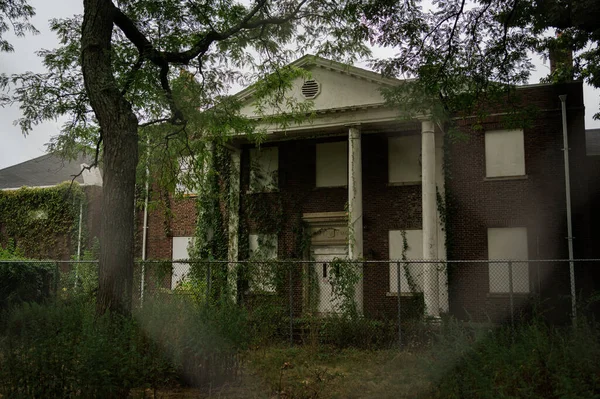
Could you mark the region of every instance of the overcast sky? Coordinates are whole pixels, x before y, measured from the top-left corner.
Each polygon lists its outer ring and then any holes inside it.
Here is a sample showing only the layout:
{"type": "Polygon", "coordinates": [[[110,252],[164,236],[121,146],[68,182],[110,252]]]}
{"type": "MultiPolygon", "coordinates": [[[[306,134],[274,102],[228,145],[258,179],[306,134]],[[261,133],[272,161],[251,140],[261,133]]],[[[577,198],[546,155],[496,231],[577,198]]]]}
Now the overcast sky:
{"type": "MultiPolygon", "coordinates": [[[[36,51],[43,48],[50,49],[56,47],[58,43],[56,37],[48,28],[48,21],[53,18],[58,18],[82,13],[82,0],[62,0],[58,1],[40,0],[30,0],[30,4],[36,8],[36,15],[32,22],[41,33],[35,36],[29,35],[24,38],[16,38],[9,34],[5,36],[15,47],[15,53],[0,53],[0,73],[12,74],[28,71],[43,72],[43,68],[39,57],[35,56],[36,51]]],[[[37,157],[45,153],[45,145],[51,137],[59,133],[60,121],[48,122],[36,127],[27,137],[23,136],[18,126],[14,126],[13,122],[21,116],[18,104],[8,108],[0,108],[0,169],[5,167],[37,157]]],[[[586,108],[586,128],[600,128],[600,121],[592,121],[592,116],[598,109],[598,104],[600,100],[600,90],[594,90],[590,87],[585,87],[584,93],[586,108]]],[[[529,83],[537,83],[541,77],[546,76],[550,68],[540,60],[536,60],[537,71],[533,74],[529,83]]],[[[378,49],[373,53],[377,57],[388,56],[392,54],[388,50],[378,49]]],[[[360,66],[366,66],[363,62],[360,66]]]]}

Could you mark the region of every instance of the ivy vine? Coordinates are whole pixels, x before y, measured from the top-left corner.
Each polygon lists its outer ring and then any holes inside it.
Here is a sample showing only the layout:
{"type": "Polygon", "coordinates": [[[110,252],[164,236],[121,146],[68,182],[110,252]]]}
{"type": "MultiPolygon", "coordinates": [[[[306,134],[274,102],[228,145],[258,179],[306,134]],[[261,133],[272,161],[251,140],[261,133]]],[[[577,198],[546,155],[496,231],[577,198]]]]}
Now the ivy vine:
{"type": "MultiPolygon", "coordinates": [[[[403,268],[408,285],[411,292],[414,293],[419,291],[418,286],[410,269],[410,265],[407,261],[407,252],[409,248],[408,241],[406,235],[406,230],[401,230],[402,242],[402,250],[401,257],[403,261],[403,268]]],[[[398,295],[400,295],[400,287],[398,287],[398,295]]]]}
{"type": "Polygon", "coordinates": [[[61,249],[65,249],[68,255],[72,254],[77,244],[77,240],[80,206],[85,203],[85,196],[81,186],[74,184],[65,183],[54,187],[44,188],[23,188],[11,191],[0,191],[0,244],[5,247],[11,241],[15,249],[29,257],[36,258],[50,258],[58,256],[61,249]]]}

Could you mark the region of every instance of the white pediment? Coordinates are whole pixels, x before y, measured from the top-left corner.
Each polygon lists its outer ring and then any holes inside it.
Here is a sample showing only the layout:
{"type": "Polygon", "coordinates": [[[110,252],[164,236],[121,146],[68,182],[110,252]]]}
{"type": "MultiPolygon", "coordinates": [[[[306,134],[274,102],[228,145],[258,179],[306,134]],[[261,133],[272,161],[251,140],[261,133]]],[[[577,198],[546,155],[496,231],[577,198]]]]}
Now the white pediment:
{"type": "MultiPolygon", "coordinates": [[[[314,61],[301,66],[310,72],[310,79],[319,83],[319,94],[313,99],[306,99],[302,92],[302,88],[307,78],[298,78],[293,82],[292,89],[286,93],[286,97],[294,103],[312,102],[311,110],[318,112],[324,112],[343,109],[362,108],[384,105],[385,101],[380,90],[381,88],[398,82],[390,79],[382,79],[377,73],[345,65],[314,57],[314,61]]],[[[252,91],[247,89],[240,93],[241,97],[245,97],[244,104],[241,109],[241,114],[248,117],[260,117],[256,110],[256,101],[252,97],[252,91]]],[[[288,105],[279,105],[279,107],[269,106],[263,106],[264,115],[271,115],[291,111],[288,105]]],[[[302,62],[303,58],[295,63],[302,62]]]]}

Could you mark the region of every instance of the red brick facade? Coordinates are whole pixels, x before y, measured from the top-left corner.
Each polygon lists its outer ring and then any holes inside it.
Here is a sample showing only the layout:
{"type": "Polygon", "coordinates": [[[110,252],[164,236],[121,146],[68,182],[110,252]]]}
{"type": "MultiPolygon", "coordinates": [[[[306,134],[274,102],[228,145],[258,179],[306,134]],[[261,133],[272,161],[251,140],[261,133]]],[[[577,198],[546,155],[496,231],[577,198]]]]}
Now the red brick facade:
{"type": "MultiPolygon", "coordinates": [[[[529,259],[567,259],[565,195],[561,116],[558,94],[568,94],[567,100],[575,245],[575,258],[595,256],[590,243],[592,238],[590,216],[595,193],[588,193],[590,160],[585,157],[584,114],[581,82],[558,86],[541,85],[519,89],[526,103],[537,107],[538,113],[533,123],[524,129],[525,164],[526,177],[511,179],[485,179],[485,161],[484,130],[502,128],[500,115],[488,118],[483,126],[483,130],[473,131],[468,120],[461,123],[468,140],[446,144],[446,167],[448,259],[475,260],[487,259],[487,229],[494,227],[527,227],[529,259]]],[[[262,146],[277,145],[279,153],[279,192],[266,194],[249,194],[249,145],[242,146],[241,164],[240,227],[240,259],[247,257],[247,236],[249,231],[260,230],[261,221],[253,221],[249,205],[252,200],[278,204],[280,215],[273,209],[273,218],[280,217],[278,251],[279,259],[302,258],[307,256],[302,239],[302,215],[306,213],[344,211],[348,197],[347,188],[316,188],[316,143],[347,140],[347,130],[339,129],[337,137],[308,138],[267,143],[262,146]]],[[[387,138],[393,131],[364,132],[362,137],[364,257],[369,260],[387,260],[389,252],[388,231],[392,230],[421,228],[421,185],[388,186],[387,138]]],[[[489,295],[488,265],[463,263],[449,268],[449,296],[450,312],[458,317],[479,319],[504,317],[508,303],[508,295],[489,295]]],[[[159,209],[150,213],[148,227],[148,258],[171,259],[171,236],[193,236],[196,215],[194,198],[178,200],[171,199],[172,218],[165,218],[165,212],[159,209]]],[[[396,316],[396,297],[389,295],[389,265],[371,265],[364,268],[364,313],[372,317],[396,316]]],[[[568,292],[568,264],[530,266],[530,291],[554,299],[568,292]]],[[[301,280],[299,272],[295,277],[296,303],[301,303],[301,280]]],[[[516,297],[517,307],[524,298],[516,297]]],[[[596,219],[600,221],[600,213],[596,212],[596,219]]]]}

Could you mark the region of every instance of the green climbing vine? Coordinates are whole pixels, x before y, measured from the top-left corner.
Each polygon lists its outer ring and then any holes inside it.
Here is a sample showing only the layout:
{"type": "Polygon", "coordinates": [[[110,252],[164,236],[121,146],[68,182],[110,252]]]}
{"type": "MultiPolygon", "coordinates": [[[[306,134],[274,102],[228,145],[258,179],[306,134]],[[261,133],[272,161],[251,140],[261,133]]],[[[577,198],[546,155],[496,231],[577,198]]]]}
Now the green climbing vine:
{"type": "Polygon", "coordinates": [[[75,184],[65,183],[54,187],[44,188],[22,188],[17,190],[0,192],[0,244],[5,247],[11,240],[15,249],[26,256],[34,258],[52,258],[62,255],[69,255],[74,253],[77,244],[77,240],[80,206],[85,203],[85,196],[82,188],[75,184]]]}
{"type": "MultiPolygon", "coordinates": [[[[401,257],[404,262],[402,264],[405,275],[409,288],[412,293],[415,293],[419,291],[419,288],[410,268],[410,264],[407,262],[407,252],[409,248],[408,241],[406,235],[406,230],[401,230],[402,244],[402,250],[401,257]]],[[[398,287],[398,295],[400,295],[400,287],[398,287]]]]}
{"type": "Polygon", "coordinates": [[[229,295],[220,295],[229,289],[227,283],[227,264],[211,265],[210,261],[227,259],[229,238],[228,233],[228,207],[230,192],[230,178],[231,158],[228,150],[218,143],[208,142],[205,151],[197,182],[196,210],[197,214],[194,237],[188,250],[191,261],[189,276],[192,281],[201,282],[206,293],[206,298],[225,298],[229,295]],[[210,277],[210,288],[205,284],[206,276],[210,277]]]}
{"type": "Polygon", "coordinates": [[[332,286],[333,301],[332,302],[337,311],[343,316],[351,318],[355,318],[359,315],[356,298],[356,287],[362,276],[360,264],[352,261],[336,258],[330,264],[330,282],[332,286]]]}

